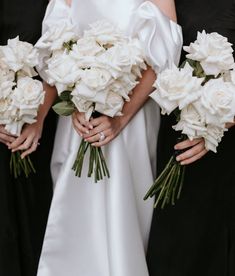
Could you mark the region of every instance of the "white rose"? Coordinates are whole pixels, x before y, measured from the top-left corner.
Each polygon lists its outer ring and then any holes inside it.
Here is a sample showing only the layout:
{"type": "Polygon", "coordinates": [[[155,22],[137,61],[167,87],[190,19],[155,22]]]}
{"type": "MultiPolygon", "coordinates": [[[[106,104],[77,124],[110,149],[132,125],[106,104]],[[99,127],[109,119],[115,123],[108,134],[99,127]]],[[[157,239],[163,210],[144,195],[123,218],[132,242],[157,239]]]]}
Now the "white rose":
{"type": "Polygon", "coordinates": [[[6,117],[5,113],[11,108],[11,100],[10,98],[0,97],[0,120],[1,120],[6,117]]]}
{"type": "Polygon", "coordinates": [[[233,54],[233,50],[231,46],[232,44],[228,42],[227,38],[222,36],[216,32],[208,34],[204,31],[202,33],[198,33],[196,42],[190,44],[190,46],[184,46],[184,50],[189,53],[186,57],[193,60],[199,61],[207,76],[208,75],[213,75],[217,76],[219,74],[224,71],[230,70],[233,66],[234,62],[233,54]]]}
{"type": "Polygon", "coordinates": [[[41,82],[37,80],[35,80],[29,77],[24,77],[20,79],[19,79],[17,83],[17,87],[14,89],[14,93],[12,95],[12,104],[18,108],[18,109],[24,113],[29,111],[35,113],[34,110],[36,110],[37,112],[38,107],[43,103],[44,99],[45,92],[43,91],[43,87],[41,82]]]}
{"type": "Polygon", "coordinates": [[[9,97],[12,92],[12,89],[15,83],[10,81],[3,81],[5,82],[0,82],[0,98],[4,98],[9,97]]]}
{"type": "Polygon", "coordinates": [[[107,58],[109,62],[110,67],[112,67],[112,66],[117,68],[121,71],[125,73],[130,73],[131,71],[132,65],[135,64],[135,57],[132,53],[132,49],[125,44],[121,44],[123,45],[116,45],[108,50],[107,53],[107,58]]]}
{"type": "Polygon", "coordinates": [[[98,91],[89,87],[83,82],[79,82],[73,90],[71,94],[74,98],[78,98],[78,100],[82,99],[89,102],[105,104],[108,92],[109,92],[108,89],[103,89],[105,90],[98,91]]]}
{"type": "Polygon", "coordinates": [[[79,112],[84,112],[85,114],[85,118],[88,122],[90,118],[93,111],[94,111],[94,107],[93,102],[89,101],[86,100],[76,96],[73,96],[72,98],[72,102],[74,103],[76,107],[79,112]]]}
{"type": "Polygon", "coordinates": [[[228,130],[222,127],[212,125],[208,125],[207,127],[207,131],[203,136],[205,140],[205,148],[208,150],[210,150],[216,153],[217,152],[217,148],[218,144],[221,142],[223,135],[224,137],[224,132],[228,130]]]}
{"type": "Polygon", "coordinates": [[[86,45],[84,44],[84,49],[80,49],[78,45],[74,45],[72,50],[69,53],[70,57],[74,60],[79,68],[83,70],[85,69],[89,69],[93,67],[105,68],[98,59],[96,55],[97,54],[98,56],[98,52],[102,51],[103,48],[99,46],[99,51],[98,49],[92,48],[92,46],[86,45]],[[92,49],[88,50],[90,46],[92,49]],[[87,48],[86,50],[85,48],[86,46],[87,48]],[[91,50],[90,54],[89,52],[91,50]],[[83,51],[85,52],[80,52],[83,51]],[[94,53],[97,52],[96,54],[94,53]],[[87,54],[86,52],[87,50],[87,54]],[[93,56],[92,54],[93,52],[93,56]]]}
{"type": "Polygon", "coordinates": [[[0,72],[4,71],[5,72],[9,72],[10,67],[9,69],[9,67],[4,60],[4,55],[2,49],[2,47],[0,47],[0,72]]]}
{"type": "Polygon", "coordinates": [[[235,85],[235,70],[234,68],[231,72],[231,80],[234,85],[235,85]]]}
{"type": "Polygon", "coordinates": [[[129,95],[139,82],[134,74],[130,73],[131,74],[124,74],[121,78],[117,79],[121,82],[122,82],[123,86],[126,91],[127,94],[129,95]]]}
{"type": "Polygon", "coordinates": [[[11,126],[14,124],[14,126],[16,121],[17,123],[19,115],[16,107],[12,106],[12,100],[9,98],[0,98],[0,123],[1,125],[5,125],[8,132],[14,135],[19,132],[17,132],[15,131],[15,127],[11,126]]]}
{"type": "Polygon", "coordinates": [[[15,75],[13,71],[10,71],[0,70],[0,98],[5,98],[9,96],[12,92],[13,86],[15,85],[14,81],[14,77],[15,75]]]}
{"type": "Polygon", "coordinates": [[[104,51],[105,51],[104,48],[99,45],[93,37],[84,37],[80,39],[79,39],[76,44],[73,45],[72,51],[71,55],[75,57],[91,56],[95,56],[99,54],[104,51]]]}
{"type": "MultiPolygon", "coordinates": [[[[67,85],[68,86],[74,86],[75,83],[79,80],[80,76],[80,71],[81,71],[78,66],[75,59],[65,52],[64,53],[60,53],[54,56],[52,56],[52,58],[48,60],[48,68],[46,72],[48,76],[48,81],[50,85],[53,85],[57,83],[62,84],[63,84],[65,89],[67,85]]],[[[59,93],[63,91],[62,89],[62,91],[58,91],[59,93]]]]}
{"type": "Polygon", "coordinates": [[[114,68],[117,71],[119,71],[119,75],[121,75],[124,73],[131,73],[132,67],[135,65],[142,64],[144,61],[140,53],[136,49],[132,44],[132,46],[128,44],[118,44],[111,48],[106,51],[100,58],[101,62],[108,65],[110,68],[114,68]]]}
{"type": "Polygon", "coordinates": [[[132,92],[132,91],[138,83],[139,82],[135,81],[135,77],[131,74],[125,74],[124,76],[116,80],[108,87],[109,91],[111,91],[119,95],[125,99],[127,101],[131,100],[130,99],[129,96],[132,92]]]}
{"type": "Polygon", "coordinates": [[[24,121],[20,120],[16,121],[14,121],[10,123],[5,125],[5,127],[6,131],[15,136],[20,136],[22,129],[25,123],[24,121]]]}
{"type": "Polygon", "coordinates": [[[133,75],[137,78],[141,78],[142,76],[142,71],[147,69],[147,67],[146,63],[142,63],[141,65],[134,65],[132,66],[132,70],[131,70],[133,75]]]}
{"type": "Polygon", "coordinates": [[[202,93],[200,101],[202,106],[205,110],[206,116],[206,123],[216,125],[220,124],[234,121],[235,111],[235,89],[234,85],[228,82],[224,82],[222,78],[218,79],[213,79],[207,82],[203,87],[201,91],[202,93]]]}
{"type": "Polygon", "coordinates": [[[187,135],[190,140],[192,140],[196,138],[202,137],[207,130],[203,120],[200,115],[195,108],[194,105],[191,104],[181,110],[180,119],[180,121],[172,128],[176,130],[177,131],[182,131],[183,134],[187,135]]]}
{"type": "Polygon", "coordinates": [[[93,89],[97,91],[103,90],[109,86],[113,80],[110,73],[106,70],[102,68],[89,68],[91,69],[86,69],[82,71],[81,75],[81,79],[84,84],[91,89],[93,89]]]}
{"type": "Polygon", "coordinates": [[[122,76],[123,74],[120,68],[121,67],[115,66],[117,65],[113,63],[115,62],[111,62],[112,55],[109,55],[108,51],[103,52],[100,56],[96,57],[96,59],[97,65],[94,67],[102,68],[108,71],[112,77],[112,78],[116,79],[122,76]]]}
{"type": "MultiPolygon", "coordinates": [[[[146,70],[147,68],[147,66],[145,62],[146,57],[145,56],[143,48],[139,40],[137,39],[130,39],[128,45],[129,48],[131,52],[132,65],[135,67],[139,67],[142,70],[146,70]]],[[[136,75],[139,77],[141,77],[141,74],[136,75]]]]}
{"type": "Polygon", "coordinates": [[[98,21],[90,25],[90,29],[85,31],[84,33],[84,37],[94,37],[98,44],[102,45],[113,45],[116,43],[124,41],[128,41],[127,40],[121,32],[113,25],[109,22],[105,20],[100,20],[102,21],[98,21]]]}
{"type": "MultiPolygon", "coordinates": [[[[233,70],[226,71],[222,73],[221,78],[222,76],[223,81],[227,82],[231,82],[234,86],[235,84],[235,70],[233,67],[233,70]]],[[[235,64],[234,65],[235,67],[235,64]]]]}
{"type": "Polygon", "coordinates": [[[109,92],[105,104],[96,103],[95,108],[95,110],[102,114],[106,115],[110,117],[119,116],[123,115],[122,114],[121,112],[123,108],[124,102],[123,98],[119,95],[113,92],[109,92]]]}
{"type": "Polygon", "coordinates": [[[14,38],[16,39],[9,39],[8,41],[8,45],[5,46],[1,46],[1,51],[3,56],[3,60],[7,65],[9,68],[15,72],[21,70],[27,75],[31,77],[35,76],[37,74],[33,68],[34,67],[38,64],[38,53],[36,49],[30,44],[26,42],[19,41],[19,37],[14,38]]]}
{"type": "Polygon", "coordinates": [[[74,25],[71,22],[67,21],[61,21],[56,24],[51,26],[45,34],[43,34],[36,44],[35,47],[39,49],[49,49],[52,51],[56,50],[60,50],[63,48],[63,44],[72,40],[72,41],[76,41],[77,40],[76,29],[74,25]]]}
{"type": "Polygon", "coordinates": [[[74,60],[76,62],[77,66],[78,67],[82,70],[87,69],[89,69],[93,67],[105,68],[105,66],[99,62],[96,56],[77,56],[77,53],[73,51],[72,50],[69,54],[74,60]]]}
{"type": "Polygon", "coordinates": [[[183,69],[178,69],[174,64],[172,69],[167,69],[159,73],[156,81],[153,86],[156,87],[156,91],[153,92],[150,96],[158,103],[162,110],[162,114],[169,114],[176,108],[182,109],[191,103],[195,101],[200,97],[200,93],[201,85],[204,79],[202,78],[193,77],[192,73],[193,71],[192,67],[187,63],[183,69]]]}

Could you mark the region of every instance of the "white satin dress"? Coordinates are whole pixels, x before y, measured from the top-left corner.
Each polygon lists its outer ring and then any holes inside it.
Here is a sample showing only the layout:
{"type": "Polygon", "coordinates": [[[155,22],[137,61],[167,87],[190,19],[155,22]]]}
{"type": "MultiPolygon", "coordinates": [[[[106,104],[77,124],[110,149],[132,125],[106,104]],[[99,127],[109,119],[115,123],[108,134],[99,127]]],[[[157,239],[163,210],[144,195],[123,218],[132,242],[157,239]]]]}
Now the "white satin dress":
{"type": "MultiPolygon", "coordinates": [[[[82,178],[76,177],[71,169],[76,156],[81,139],[74,130],[71,123],[71,118],[66,117],[59,120],[52,162],[52,171],[55,188],[42,253],[38,270],[38,276],[148,276],[145,258],[145,252],[147,245],[153,209],[153,200],[143,201],[143,197],[155,178],[157,137],[159,126],[159,109],[154,101],[150,99],[135,116],[117,138],[103,148],[107,163],[110,170],[111,177],[95,184],[92,178],[86,178],[87,169],[85,164],[82,178]]],[[[139,37],[143,45],[148,61],[157,72],[178,62],[182,44],[181,28],[162,14],[158,7],[149,1],[135,0],[73,0],[71,8],[66,5],[64,0],[51,0],[43,24],[43,29],[47,30],[48,26],[61,20],[72,20],[77,26],[79,33],[88,28],[88,24],[100,19],[107,19],[121,28],[126,34],[139,37]]]]}

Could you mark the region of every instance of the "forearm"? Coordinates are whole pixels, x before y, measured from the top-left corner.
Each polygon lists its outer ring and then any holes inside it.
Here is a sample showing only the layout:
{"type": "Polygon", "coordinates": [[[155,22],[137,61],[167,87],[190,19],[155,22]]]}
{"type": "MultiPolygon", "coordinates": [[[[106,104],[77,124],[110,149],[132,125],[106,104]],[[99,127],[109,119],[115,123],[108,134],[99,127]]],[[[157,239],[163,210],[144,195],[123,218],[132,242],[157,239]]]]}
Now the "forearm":
{"type": "Polygon", "coordinates": [[[43,123],[49,111],[55,100],[57,96],[56,88],[54,87],[49,86],[48,84],[44,82],[43,84],[45,92],[45,99],[43,105],[40,106],[37,118],[37,121],[43,123]]]}
{"type": "Polygon", "coordinates": [[[229,128],[227,129],[234,127],[235,126],[235,122],[233,123],[228,123],[226,124],[226,128],[229,128]]]}
{"type": "Polygon", "coordinates": [[[164,14],[172,20],[176,22],[177,20],[175,6],[175,1],[173,0],[150,0],[159,7],[164,14]]]}
{"type": "Polygon", "coordinates": [[[124,125],[128,124],[128,123],[139,110],[145,103],[148,99],[149,98],[149,94],[154,90],[153,86],[152,86],[156,78],[156,75],[154,71],[150,68],[147,69],[147,70],[143,72],[143,75],[141,79],[139,84],[137,85],[133,91],[133,93],[130,97],[130,101],[125,103],[125,104],[122,111],[123,115],[120,120],[122,120],[124,125]]]}

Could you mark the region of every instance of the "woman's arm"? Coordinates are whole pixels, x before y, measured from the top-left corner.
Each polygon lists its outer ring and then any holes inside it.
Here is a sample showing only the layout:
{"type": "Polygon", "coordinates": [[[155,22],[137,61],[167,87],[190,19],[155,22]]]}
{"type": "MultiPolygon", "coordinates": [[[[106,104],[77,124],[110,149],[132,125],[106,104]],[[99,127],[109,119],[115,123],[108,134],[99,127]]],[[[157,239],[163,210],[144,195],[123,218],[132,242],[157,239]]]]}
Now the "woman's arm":
{"type": "MultiPolygon", "coordinates": [[[[89,122],[86,122],[83,113],[76,112],[73,116],[73,123],[75,128],[80,135],[87,141],[91,143],[95,146],[102,146],[108,143],[116,137],[120,132],[129,122],[144,104],[147,100],[150,94],[153,90],[152,86],[156,78],[154,71],[149,67],[144,73],[139,83],[133,91],[130,102],[126,102],[123,109],[123,116],[111,118],[106,116],[102,116],[98,118],[94,119],[89,122]],[[106,137],[103,141],[99,141],[101,131],[106,137]]],[[[156,4],[167,16],[173,20],[176,20],[175,6],[173,0],[155,0],[151,2],[156,4]]]]}
{"type": "Polygon", "coordinates": [[[175,1],[173,0],[151,0],[151,2],[152,2],[158,6],[164,14],[172,20],[176,22],[177,20],[175,5],[175,1]]]}
{"type": "Polygon", "coordinates": [[[37,122],[33,124],[29,125],[30,124],[26,124],[22,131],[21,135],[13,142],[9,145],[9,149],[10,149],[14,152],[20,150],[24,150],[24,151],[21,156],[23,158],[31,153],[36,150],[37,146],[38,146],[38,142],[41,137],[43,128],[44,121],[49,111],[55,100],[57,95],[56,90],[55,88],[48,85],[48,84],[44,83],[43,85],[46,93],[45,95],[45,99],[43,105],[40,106],[37,118],[37,122]]]}

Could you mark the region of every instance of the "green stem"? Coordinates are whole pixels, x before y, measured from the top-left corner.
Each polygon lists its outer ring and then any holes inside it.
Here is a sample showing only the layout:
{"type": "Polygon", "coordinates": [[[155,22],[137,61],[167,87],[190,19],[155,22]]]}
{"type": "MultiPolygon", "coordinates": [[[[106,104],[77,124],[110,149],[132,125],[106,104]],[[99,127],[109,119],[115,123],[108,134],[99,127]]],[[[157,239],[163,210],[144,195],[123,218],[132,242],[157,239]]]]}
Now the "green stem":
{"type": "Polygon", "coordinates": [[[32,162],[30,158],[30,156],[28,156],[23,159],[21,157],[22,152],[20,151],[18,151],[11,154],[10,163],[10,170],[14,177],[15,178],[17,178],[23,173],[27,179],[31,173],[36,173],[36,171],[32,162]]]}

